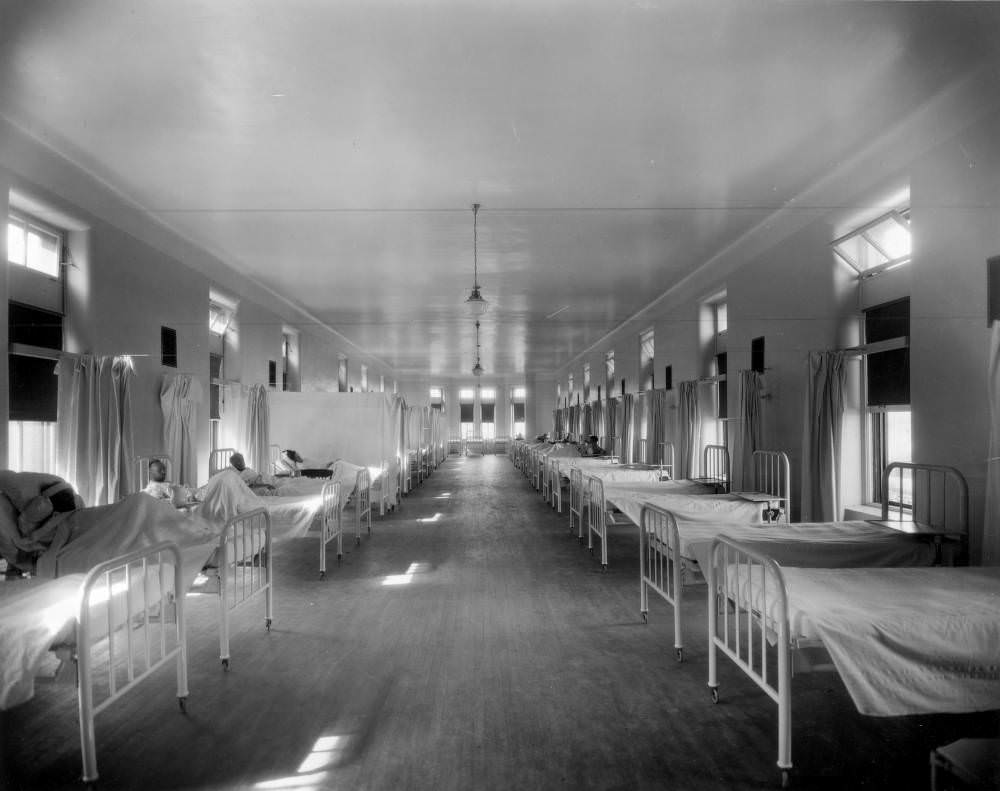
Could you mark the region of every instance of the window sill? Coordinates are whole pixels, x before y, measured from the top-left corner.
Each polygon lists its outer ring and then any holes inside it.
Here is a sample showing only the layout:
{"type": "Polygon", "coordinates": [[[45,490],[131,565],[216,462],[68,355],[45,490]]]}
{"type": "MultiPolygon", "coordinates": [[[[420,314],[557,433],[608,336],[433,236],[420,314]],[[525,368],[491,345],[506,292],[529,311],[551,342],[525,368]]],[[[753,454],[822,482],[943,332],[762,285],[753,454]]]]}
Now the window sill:
{"type": "Polygon", "coordinates": [[[880,505],[854,505],[844,507],[844,517],[845,521],[880,519],[882,515],[882,510],[880,505]]]}

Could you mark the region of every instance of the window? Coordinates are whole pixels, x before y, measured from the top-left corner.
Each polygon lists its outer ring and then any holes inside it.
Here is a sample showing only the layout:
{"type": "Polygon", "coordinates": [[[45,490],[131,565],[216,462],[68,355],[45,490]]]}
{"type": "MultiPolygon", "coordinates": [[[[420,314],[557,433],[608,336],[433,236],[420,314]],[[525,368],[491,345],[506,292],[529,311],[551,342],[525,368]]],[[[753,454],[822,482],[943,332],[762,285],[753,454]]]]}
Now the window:
{"type": "Polygon", "coordinates": [[[8,358],[9,378],[8,468],[15,471],[55,472],[55,456],[58,380],[55,370],[58,354],[63,345],[63,318],[60,314],[11,301],[8,313],[9,340],[12,350],[8,358]]]}
{"type": "Polygon", "coordinates": [[[11,213],[8,218],[7,242],[8,254],[8,262],[40,273],[52,278],[60,278],[60,264],[63,255],[64,233],[29,216],[11,213]]]}
{"type": "Polygon", "coordinates": [[[209,310],[209,328],[211,332],[217,335],[223,335],[227,330],[231,322],[233,315],[232,311],[228,308],[220,303],[210,301],[209,310]]]}
{"type": "Polygon", "coordinates": [[[429,392],[431,408],[441,411],[444,407],[444,402],[443,389],[440,387],[431,387],[429,392]]]}
{"type": "Polygon", "coordinates": [[[832,247],[837,256],[857,271],[860,277],[870,277],[909,262],[911,257],[910,213],[908,208],[885,214],[832,242],[832,247]]]}
{"type": "Polygon", "coordinates": [[[568,384],[567,397],[572,400],[574,392],[574,377],[571,372],[568,376],[568,384]]]}
{"type": "Polygon", "coordinates": [[[590,363],[585,363],[583,369],[583,398],[584,402],[589,402],[590,398],[590,392],[591,376],[590,363]]]}
{"type": "Polygon", "coordinates": [[[649,328],[640,334],[639,339],[639,391],[653,390],[654,384],[654,328],[649,328]]]}
{"type": "Polygon", "coordinates": [[[460,420],[460,432],[463,439],[471,438],[474,434],[474,405],[475,391],[471,388],[462,388],[459,392],[460,420]]]}
{"type": "Polygon", "coordinates": [[[379,375],[379,392],[385,393],[385,379],[384,375],[379,375]]]}
{"type": "Polygon", "coordinates": [[[495,388],[489,387],[483,387],[480,391],[480,407],[481,435],[484,439],[495,440],[495,409],[496,393],[495,388]]]}
{"type": "Polygon", "coordinates": [[[525,421],[526,389],[523,387],[514,387],[512,395],[512,421],[513,433],[515,437],[525,437],[525,421]]]}
{"type": "Polygon", "coordinates": [[[368,392],[368,366],[362,363],[361,368],[361,379],[360,386],[361,392],[368,392]]]}
{"type": "Polygon", "coordinates": [[[614,350],[606,352],[605,357],[605,391],[610,395],[614,389],[615,369],[615,361],[614,350]]]}
{"type": "Polygon", "coordinates": [[[224,359],[223,354],[210,353],[210,394],[209,413],[212,450],[218,449],[221,430],[221,419],[224,406],[224,375],[223,371],[224,359]]]}
{"type": "Polygon", "coordinates": [[[341,355],[338,362],[338,392],[348,392],[349,388],[348,383],[348,357],[341,355]]]}
{"type": "MultiPolygon", "coordinates": [[[[877,306],[865,311],[865,382],[867,462],[866,466],[871,502],[881,503],[887,496],[890,504],[895,506],[911,504],[910,492],[897,490],[888,492],[882,491],[882,476],[888,464],[895,461],[911,462],[910,378],[908,342],[910,318],[910,299],[906,298],[877,306]]],[[[909,481],[904,477],[904,484],[908,489],[909,481]]]]}

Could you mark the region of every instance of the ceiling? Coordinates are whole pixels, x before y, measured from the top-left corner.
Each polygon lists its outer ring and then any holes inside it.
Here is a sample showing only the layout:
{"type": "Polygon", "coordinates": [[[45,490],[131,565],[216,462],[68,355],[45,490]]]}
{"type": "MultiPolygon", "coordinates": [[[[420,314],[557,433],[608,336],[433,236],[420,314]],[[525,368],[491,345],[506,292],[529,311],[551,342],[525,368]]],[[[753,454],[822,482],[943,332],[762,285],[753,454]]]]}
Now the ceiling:
{"type": "Polygon", "coordinates": [[[494,5],[459,2],[318,2],[314,0],[211,0],[164,3],[32,0],[0,3],[0,114],[73,160],[174,230],[214,253],[236,270],[283,295],[395,369],[397,375],[463,376],[475,361],[475,330],[461,308],[473,282],[473,202],[482,204],[478,224],[479,282],[492,307],[482,320],[482,362],[488,373],[532,374],[560,367],[804,192],[857,150],[914,114],[979,64],[997,58],[1000,9],[997,4],[716,2],[700,0],[613,2],[535,0],[494,5]]]}

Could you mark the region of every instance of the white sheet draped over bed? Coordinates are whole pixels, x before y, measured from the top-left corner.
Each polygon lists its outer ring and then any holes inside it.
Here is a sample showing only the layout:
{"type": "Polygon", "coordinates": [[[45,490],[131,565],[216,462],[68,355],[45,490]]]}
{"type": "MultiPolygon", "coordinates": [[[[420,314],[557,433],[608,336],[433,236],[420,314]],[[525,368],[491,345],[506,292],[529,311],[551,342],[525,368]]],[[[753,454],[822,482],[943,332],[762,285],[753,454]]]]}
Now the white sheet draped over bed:
{"type": "MultiPolygon", "coordinates": [[[[382,393],[275,392],[270,394],[271,437],[283,448],[295,448],[302,456],[320,459],[342,459],[353,464],[379,469],[383,461],[388,464],[390,481],[398,476],[403,402],[399,396],[382,393]]],[[[395,505],[395,486],[387,486],[388,505],[395,505]]]]}

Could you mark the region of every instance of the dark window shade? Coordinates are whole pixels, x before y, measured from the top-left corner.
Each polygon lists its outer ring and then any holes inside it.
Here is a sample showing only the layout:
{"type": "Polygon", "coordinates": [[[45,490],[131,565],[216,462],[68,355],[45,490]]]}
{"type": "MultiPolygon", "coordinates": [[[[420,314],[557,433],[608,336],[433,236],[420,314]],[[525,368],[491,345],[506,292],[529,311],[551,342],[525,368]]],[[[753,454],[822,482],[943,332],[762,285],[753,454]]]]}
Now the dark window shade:
{"type": "Polygon", "coordinates": [[[57,417],[58,378],[55,373],[56,360],[10,354],[9,359],[9,419],[16,421],[36,421],[55,422],[57,417]]]}
{"type": "Polygon", "coordinates": [[[460,422],[465,423],[471,423],[474,421],[473,410],[473,403],[460,403],[460,422]]]}
{"type": "Polygon", "coordinates": [[[525,403],[515,402],[513,408],[513,414],[515,422],[523,422],[525,419],[525,403]]]}
{"type": "MultiPolygon", "coordinates": [[[[910,401],[910,382],[909,349],[902,348],[867,355],[867,405],[874,406],[908,405],[910,401]]],[[[908,336],[910,331],[910,301],[908,297],[865,310],[865,342],[871,343],[908,336]]]]}
{"type": "Polygon", "coordinates": [[[223,356],[219,354],[210,353],[210,379],[222,379],[223,356]]]}
{"type": "Polygon", "coordinates": [[[672,390],[672,365],[666,365],[664,371],[664,390],[672,390]]]}
{"type": "Polygon", "coordinates": [[[759,373],[763,373],[765,369],[765,338],[763,336],[752,339],[751,344],[751,370],[759,373]]]}
{"type": "MultiPolygon", "coordinates": [[[[724,379],[718,382],[718,419],[724,419],[728,418],[728,382],[724,379]]],[[[728,363],[727,353],[720,353],[716,355],[716,362],[717,372],[719,376],[724,377],[727,375],[728,363]]]]}
{"type": "Polygon", "coordinates": [[[431,408],[434,409],[439,410],[439,411],[443,409],[443,404],[440,402],[436,402],[431,404],[431,408]]]}
{"type": "Polygon", "coordinates": [[[910,298],[904,298],[869,309],[865,311],[865,343],[872,343],[900,337],[904,337],[910,335],[910,298]]]}
{"type": "Polygon", "coordinates": [[[163,366],[176,368],[178,364],[177,351],[177,339],[176,330],[165,326],[161,326],[161,362],[163,366]]]}
{"type": "Polygon", "coordinates": [[[874,406],[908,405],[910,401],[909,349],[903,348],[867,355],[867,405],[874,406]]]}
{"type": "Polygon", "coordinates": [[[276,387],[277,381],[277,370],[276,361],[270,360],[268,363],[268,383],[270,387],[276,387]]]}
{"type": "Polygon", "coordinates": [[[209,416],[210,420],[217,420],[221,419],[221,385],[213,382],[210,386],[210,412],[209,416]]]}
{"type": "Polygon", "coordinates": [[[495,419],[495,403],[483,403],[481,406],[481,422],[493,423],[495,419]]]}
{"type": "Polygon", "coordinates": [[[9,343],[25,344],[52,349],[61,350],[63,345],[63,317],[57,313],[16,302],[10,302],[8,315],[9,343]]]}

